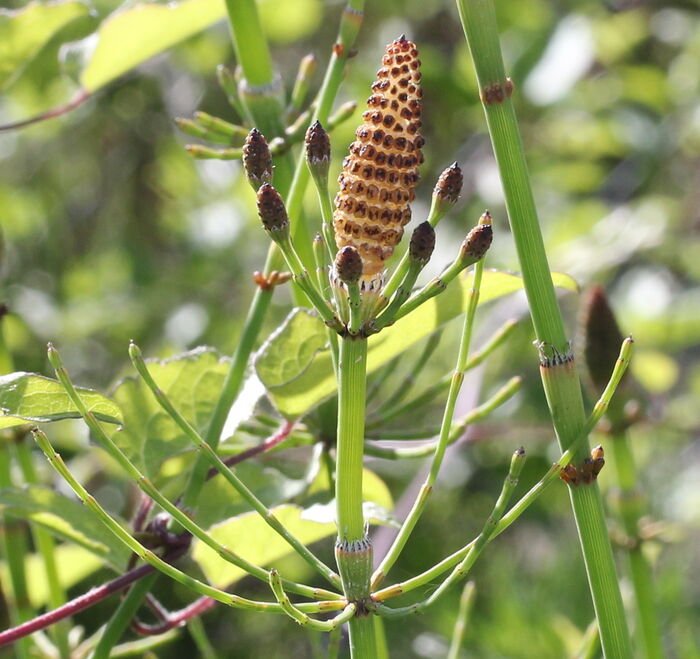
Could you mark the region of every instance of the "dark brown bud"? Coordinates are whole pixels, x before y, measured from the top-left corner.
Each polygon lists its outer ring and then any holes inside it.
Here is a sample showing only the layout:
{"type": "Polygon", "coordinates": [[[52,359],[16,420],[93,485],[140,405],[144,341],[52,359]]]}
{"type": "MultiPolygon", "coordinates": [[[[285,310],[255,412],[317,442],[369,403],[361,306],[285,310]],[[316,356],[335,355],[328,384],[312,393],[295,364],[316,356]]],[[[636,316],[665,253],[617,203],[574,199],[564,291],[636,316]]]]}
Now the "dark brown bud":
{"type": "Polygon", "coordinates": [[[488,250],[492,242],[493,232],[490,224],[479,224],[470,231],[462,245],[462,252],[469,258],[478,260],[482,258],[488,250]]]}
{"type": "Polygon", "coordinates": [[[346,246],[338,250],[335,261],[335,269],[338,276],[345,284],[352,284],[357,282],[361,276],[363,271],[363,266],[362,259],[357,249],[351,246],[346,246]]]}
{"type": "Polygon", "coordinates": [[[444,170],[441,174],[435,186],[433,193],[439,200],[445,204],[454,205],[458,200],[463,184],[463,176],[462,171],[457,162],[455,162],[444,170]]]}
{"type": "Polygon", "coordinates": [[[280,232],[288,232],[289,222],[285,205],[281,197],[275,188],[270,183],[265,183],[259,187],[257,194],[257,203],[258,213],[264,228],[269,232],[275,232],[279,238],[283,236],[280,232]]]}
{"type": "Polygon", "coordinates": [[[411,237],[409,248],[409,252],[410,258],[422,264],[427,263],[432,255],[435,245],[435,230],[429,222],[425,221],[416,227],[411,237]]]}
{"type": "Polygon", "coordinates": [[[272,181],[273,171],[272,158],[268,144],[262,133],[255,128],[253,128],[246,138],[243,148],[243,162],[247,177],[250,183],[256,191],[263,183],[269,183],[272,181]]]}
{"type": "Polygon", "coordinates": [[[621,332],[602,286],[594,286],[587,291],[582,302],[581,324],[584,342],[584,359],[593,385],[596,390],[603,390],[607,384],[617,359],[623,339],[621,332]]]}
{"type": "Polygon", "coordinates": [[[315,176],[327,176],[330,160],[330,142],[329,137],[319,121],[315,121],[308,129],[305,136],[306,154],[306,159],[312,174],[315,176]]]}

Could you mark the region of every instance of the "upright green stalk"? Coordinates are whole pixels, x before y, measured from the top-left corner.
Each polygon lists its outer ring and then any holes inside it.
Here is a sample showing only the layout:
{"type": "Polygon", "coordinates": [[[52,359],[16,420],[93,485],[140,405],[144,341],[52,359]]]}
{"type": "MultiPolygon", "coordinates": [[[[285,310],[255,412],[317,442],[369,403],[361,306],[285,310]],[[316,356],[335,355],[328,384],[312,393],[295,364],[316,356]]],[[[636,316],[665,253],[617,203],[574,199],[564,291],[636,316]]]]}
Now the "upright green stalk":
{"type": "Polygon", "coordinates": [[[664,653],[655,607],[652,571],[643,552],[643,543],[639,533],[639,522],[644,510],[644,497],[638,488],[636,480],[636,470],[627,431],[621,429],[612,434],[607,445],[611,447],[614,467],[617,476],[618,496],[618,509],[627,537],[626,551],[629,561],[630,573],[635,594],[634,600],[637,612],[638,635],[641,639],[646,659],[663,659],[664,653]]]}
{"type": "MultiPolygon", "coordinates": [[[[9,612],[12,625],[15,626],[30,619],[33,615],[29,600],[24,560],[27,555],[27,541],[23,524],[18,518],[5,514],[2,520],[2,537],[3,551],[8,567],[12,591],[12,600],[10,601],[9,612]]],[[[9,439],[4,437],[0,446],[0,488],[7,488],[12,487],[11,470],[11,457],[8,444],[9,439]]],[[[31,639],[24,637],[15,645],[18,659],[28,658],[31,645],[31,639]]]]}
{"type": "MultiPolygon", "coordinates": [[[[491,0],[457,0],[460,16],[475,66],[488,126],[504,189],[506,205],[517,250],[536,335],[542,350],[542,378],[560,449],[565,450],[576,438],[585,421],[580,384],[567,340],[561,315],[556,299],[529,181],[524,152],[510,95],[513,89],[512,83],[506,77],[501,54],[494,6],[491,0]]],[[[620,659],[631,657],[631,646],[599,490],[595,483],[569,489],[600,632],[603,651],[606,657],[620,659]]],[[[577,458],[584,458],[589,451],[585,442],[578,451],[577,458]]]]}
{"type": "MultiPolygon", "coordinates": [[[[340,340],[338,387],[338,414],[336,472],[336,510],[338,533],[336,548],[336,557],[343,582],[344,592],[349,601],[363,603],[369,595],[369,582],[372,565],[372,550],[366,535],[362,504],[362,481],[366,395],[366,376],[367,342],[366,338],[347,336],[340,340]]],[[[377,656],[377,642],[374,623],[370,615],[356,615],[349,622],[351,652],[353,659],[369,659],[377,656]]]]}

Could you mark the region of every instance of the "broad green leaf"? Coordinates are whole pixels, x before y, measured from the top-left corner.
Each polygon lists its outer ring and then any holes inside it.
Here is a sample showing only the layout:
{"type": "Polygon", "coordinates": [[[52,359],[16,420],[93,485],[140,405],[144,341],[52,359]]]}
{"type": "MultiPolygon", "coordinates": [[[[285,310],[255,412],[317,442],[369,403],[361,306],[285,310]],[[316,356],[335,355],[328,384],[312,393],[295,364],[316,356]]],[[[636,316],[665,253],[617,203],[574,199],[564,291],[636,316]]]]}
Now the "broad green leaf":
{"type": "MultiPolygon", "coordinates": [[[[0,377],[0,429],[23,424],[28,422],[41,423],[81,417],[62,386],[58,381],[39,375],[21,372],[16,372],[0,377]]],[[[85,405],[99,420],[115,424],[121,423],[121,411],[115,403],[101,394],[92,390],[80,388],[78,390],[85,405]]]]}
{"type": "MultiPolygon", "coordinates": [[[[120,381],[112,396],[122,409],[124,418],[123,430],[115,434],[114,439],[123,451],[150,477],[157,475],[164,462],[170,457],[193,448],[192,443],[159,405],[148,388],[138,376],[132,376],[120,381]]],[[[156,382],[183,416],[201,433],[205,431],[222,387],[230,363],[211,348],[199,348],[167,360],[148,360],[149,369],[156,382]]]]}
{"type": "Polygon", "coordinates": [[[81,546],[108,563],[117,571],[123,570],[131,553],[110,531],[105,528],[99,518],[77,500],[70,499],[47,488],[39,486],[30,486],[26,488],[5,489],[0,491],[0,513],[14,516],[45,527],[56,536],[81,546]]]}
{"type": "Polygon", "coordinates": [[[40,53],[42,49],[57,33],[74,20],[88,15],[89,11],[88,7],[80,2],[70,0],[65,2],[54,2],[46,3],[32,2],[22,9],[15,11],[0,9],[0,89],[5,88],[15,80],[32,60],[40,53]]]}
{"type": "MultiPolygon", "coordinates": [[[[54,555],[59,568],[58,577],[62,587],[66,590],[71,588],[87,577],[103,567],[104,561],[93,553],[79,546],[72,544],[62,544],[55,547],[54,555]]],[[[37,609],[49,603],[49,585],[47,579],[43,559],[39,554],[32,553],[26,556],[25,561],[29,599],[33,608],[37,609]]],[[[0,582],[9,584],[9,572],[6,562],[0,562],[0,582]]]]}
{"type": "Polygon", "coordinates": [[[226,14],[224,0],[184,0],[180,2],[130,4],[116,11],[104,20],[96,33],[83,42],[79,47],[86,51],[84,56],[85,66],[80,77],[80,83],[86,91],[93,92],[156,55],[224,18],[226,14]]]}
{"type": "MultiPolygon", "coordinates": [[[[302,340],[296,325],[298,313],[293,313],[285,325],[272,336],[259,352],[255,366],[258,374],[275,406],[284,415],[291,418],[304,414],[335,391],[336,385],[328,350],[312,353],[299,347],[302,340]],[[293,360],[280,363],[279,354],[294,354],[293,360]],[[291,371],[291,363],[296,363],[296,376],[291,371]]],[[[387,329],[369,339],[367,370],[372,372],[436,330],[445,323],[459,315],[466,309],[472,278],[471,273],[465,273],[445,291],[387,329]]],[[[512,273],[490,270],[483,273],[479,305],[524,288],[521,277],[512,273]]],[[[303,345],[318,345],[325,333],[322,323],[316,320],[315,327],[310,326],[303,338],[303,345]]],[[[576,282],[566,274],[552,273],[554,285],[571,290],[578,290],[576,282]]]]}
{"type": "MultiPolygon", "coordinates": [[[[284,539],[271,529],[257,513],[249,512],[227,520],[210,528],[209,533],[218,541],[242,557],[260,566],[267,566],[294,551],[284,539]]],[[[282,524],[304,544],[309,544],[335,534],[337,528],[333,522],[320,523],[306,518],[304,509],[295,505],[287,504],[273,508],[272,511],[282,524]]],[[[221,587],[230,585],[247,574],[239,568],[225,561],[216,552],[196,539],[193,548],[192,556],[204,572],[209,583],[221,587]]]]}
{"type": "Polygon", "coordinates": [[[327,341],[327,335],[318,315],[306,309],[294,308],[277,331],[272,335],[263,349],[261,358],[256,361],[256,369],[259,377],[267,387],[277,387],[282,386],[297,378],[313,361],[317,353],[325,348],[327,341]]]}

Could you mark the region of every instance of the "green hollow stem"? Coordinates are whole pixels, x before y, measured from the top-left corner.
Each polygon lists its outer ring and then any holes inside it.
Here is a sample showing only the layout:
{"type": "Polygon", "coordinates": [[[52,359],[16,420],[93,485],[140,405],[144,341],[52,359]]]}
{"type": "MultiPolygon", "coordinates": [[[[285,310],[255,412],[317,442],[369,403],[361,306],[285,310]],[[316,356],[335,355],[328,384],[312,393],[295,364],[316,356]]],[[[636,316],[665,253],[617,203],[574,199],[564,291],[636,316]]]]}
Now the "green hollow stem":
{"type": "MultiPolygon", "coordinates": [[[[25,565],[25,558],[28,554],[27,540],[24,525],[20,519],[5,513],[2,518],[2,546],[9,573],[12,595],[9,608],[9,615],[12,626],[16,626],[32,618],[33,614],[29,598],[25,565]]],[[[0,488],[12,488],[11,463],[11,456],[7,438],[3,438],[0,448],[0,488]]],[[[18,659],[27,659],[30,655],[31,639],[26,637],[19,640],[15,646],[18,659]]]]}
{"type": "Polygon", "coordinates": [[[464,636],[474,602],[476,593],[476,588],[473,581],[469,581],[464,586],[460,600],[458,612],[456,619],[450,646],[446,659],[459,659],[461,649],[464,640],[464,636]]]}
{"type": "MultiPolygon", "coordinates": [[[[352,601],[365,599],[369,592],[369,580],[372,559],[371,546],[366,539],[362,503],[362,485],[366,399],[367,340],[363,337],[343,336],[340,343],[338,378],[338,415],[336,461],[336,513],[338,532],[336,547],[336,556],[346,596],[352,601]]],[[[377,639],[372,615],[353,616],[349,623],[351,657],[355,659],[371,659],[377,656],[377,639]]]]}
{"type": "MultiPolygon", "coordinates": [[[[491,0],[457,0],[457,6],[476,71],[489,132],[501,177],[509,219],[518,254],[536,336],[542,346],[567,354],[569,349],[563,322],[555,294],[531,188],[521,139],[510,94],[513,85],[506,78],[502,57],[494,5],[491,0]]],[[[600,633],[603,652],[607,658],[624,659],[631,657],[631,645],[610,542],[605,522],[601,496],[596,482],[589,486],[570,488],[570,495],[600,633]]],[[[585,421],[579,378],[573,361],[542,369],[544,388],[560,448],[565,451],[579,435],[585,421]]],[[[578,457],[586,457],[588,446],[585,440],[580,447],[578,457]]]]}
{"type": "Polygon", "coordinates": [[[337,587],[341,586],[340,578],[311,552],[308,548],[286,529],[276,517],[234,473],[217,454],[215,450],[205,443],[194,428],[178,411],[161,388],[157,384],[150,373],[139,348],[133,342],[128,349],[133,365],[162,408],[185,434],[188,438],[236,491],[262,518],[266,523],[288,543],[301,558],[333,585],[337,587]]]}
{"type": "Polygon", "coordinates": [[[631,449],[628,430],[620,430],[613,433],[606,445],[611,449],[613,465],[617,483],[617,509],[628,539],[625,548],[629,564],[629,571],[634,591],[634,599],[637,617],[637,631],[642,647],[643,656],[647,659],[663,659],[664,653],[655,602],[652,570],[643,552],[643,543],[639,533],[640,518],[645,514],[645,497],[638,488],[634,458],[631,449]]]}
{"type": "MultiPolygon", "coordinates": [[[[142,560],[166,575],[197,593],[209,597],[234,608],[272,613],[284,613],[282,607],[276,602],[255,601],[232,594],[217,588],[188,575],[164,560],[151,550],[145,547],[107,513],[97,501],[80,483],[69,470],[60,456],[53,448],[44,433],[35,428],[32,432],[35,440],[57,473],[62,477],[88,509],[92,511],[111,532],[127,547],[142,560]]],[[[299,609],[306,613],[317,613],[340,610],[346,607],[345,599],[327,601],[311,602],[296,604],[299,609]]]]}
{"type": "Polygon", "coordinates": [[[155,583],[158,571],[149,575],[133,584],[122,600],[105,627],[93,652],[90,659],[108,659],[112,654],[113,647],[117,644],[132,620],[136,615],[144,599],[155,583]]]}
{"type": "MultiPolygon", "coordinates": [[[[586,441],[589,435],[606,412],[616,389],[628,367],[633,348],[633,342],[630,337],[623,341],[619,356],[613,369],[610,380],[602,393],[584,427],[579,435],[561,457],[529,491],[519,499],[499,521],[491,537],[493,539],[512,525],[543,492],[558,479],[562,469],[572,461],[580,445],[586,441]]],[[[424,572],[397,585],[371,594],[375,598],[387,591],[396,595],[404,593],[429,583],[463,559],[476,541],[472,541],[424,572]]]]}
{"type": "MultiPolygon", "coordinates": [[[[84,421],[100,444],[145,494],[170,515],[186,530],[216,552],[220,557],[245,571],[252,576],[266,582],[270,576],[268,571],[247,561],[219,543],[179,508],[167,499],[155,486],[123,453],[106,433],[93,414],[87,410],[62,363],[57,350],[51,345],[48,352],[49,360],[54,368],[57,376],[84,421]]],[[[329,591],[321,590],[290,582],[284,584],[288,590],[313,598],[333,599],[340,596],[329,591]]]]}
{"type": "MultiPolygon", "coordinates": [[[[397,390],[396,398],[390,397],[385,404],[379,407],[375,414],[377,418],[367,424],[368,430],[383,425],[388,421],[393,419],[428,403],[435,399],[440,394],[449,389],[452,375],[447,374],[434,384],[428,387],[422,392],[400,405],[397,404],[402,400],[401,389],[397,390]]],[[[504,344],[517,325],[517,321],[509,320],[493,333],[487,343],[479,350],[473,353],[465,366],[465,370],[470,370],[481,364],[488,356],[500,346],[504,344]]],[[[409,386],[413,380],[409,377],[408,381],[409,386]]],[[[420,372],[417,367],[413,372],[420,372]]],[[[405,387],[408,391],[410,387],[405,387]]]]}
{"type": "Polygon", "coordinates": [[[366,380],[367,340],[362,338],[342,337],[340,343],[338,394],[338,412],[336,474],[336,498],[338,533],[339,540],[351,542],[361,540],[365,534],[362,506],[362,482],[366,380]]]}
{"type": "Polygon", "coordinates": [[[376,588],[383,580],[400,555],[421,515],[434,486],[449,442],[453,424],[454,412],[460,390],[464,380],[471,340],[476,309],[477,308],[483,271],[483,259],[476,264],[460,342],[458,356],[444,410],[439,438],[428,475],[419,492],[394,541],[372,576],[372,589],[376,588]]]}
{"type": "Polygon", "coordinates": [[[200,659],[218,659],[218,655],[211,641],[208,636],[203,623],[200,617],[192,617],[187,624],[187,628],[190,635],[197,648],[200,659]]]}
{"type": "MultiPolygon", "coordinates": [[[[31,531],[35,546],[42,559],[48,591],[48,603],[51,609],[57,609],[67,601],[65,591],[61,583],[55,552],[55,540],[49,531],[38,525],[33,525],[31,531]]],[[[32,452],[29,445],[25,441],[21,441],[16,444],[17,452],[17,458],[25,483],[30,485],[40,483],[32,458],[32,452]]],[[[59,653],[60,659],[70,659],[70,646],[68,636],[71,626],[69,620],[59,622],[52,627],[51,633],[59,653]]]]}
{"type": "MultiPolygon", "coordinates": [[[[480,534],[471,544],[470,548],[464,557],[447,578],[424,601],[405,607],[390,609],[381,605],[377,612],[384,617],[401,617],[405,615],[419,613],[439,599],[452,585],[467,575],[490,539],[494,536],[496,529],[515,488],[525,460],[525,451],[521,448],[515,451],[511,460],[509,471],[493,509],[486,522],[480,534]]],[[[402,594],[398,587],[392,587],[373,595],[379,601],[387,596],[402,594]]]]}

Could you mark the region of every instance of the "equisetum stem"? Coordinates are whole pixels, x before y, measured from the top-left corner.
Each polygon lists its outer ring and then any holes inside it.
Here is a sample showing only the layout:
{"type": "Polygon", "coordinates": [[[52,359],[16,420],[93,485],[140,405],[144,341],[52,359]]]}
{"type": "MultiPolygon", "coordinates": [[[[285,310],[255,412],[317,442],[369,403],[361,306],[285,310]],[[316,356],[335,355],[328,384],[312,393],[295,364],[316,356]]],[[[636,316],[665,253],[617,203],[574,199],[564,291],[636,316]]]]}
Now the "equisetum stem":
{"type": "MultiPolygon", "coordinates": [[[[350,602],[364,602],[369,594],[369,580],[372,562],[372,549],[366,534],[362,504],[362,481],[366,395],[367,340],[360,336],[342,336],[340,343],[338,386],[338,416],[336,462],[336,512],[338,531],[336,546],[336,558],[343,582],[344,593],[350,602]]],[[[371,615],[354,616],[349,622],[351,655],[355,659],[370,659],[377,656],[375,628],[371,615]]]]}
{"type": "MultiPolygon", "coordinates": [[[[504,190],[506,205],[517,250],[536,335],[540,345],[567,356],[565,363],[553,364],[542,371],[544,387],[557,437],[562,451],[566,450],[579,435],[585,421],[579,378],[573,361],[568,361],[569,347],[555,294],[528,175],[524,152],[510,95],[514,84],[505,76],[494,6],[492,0],[457,0],[459,13],[475,67],[489,131],[504,190]]],[[[570,496],[579,534],[591,592],[599,626],[604,656],[625,659],[631,657],[631,646],[612,551],[603,513],[602,499],[596,482],[588,486],[570,488],[570,496]]],[[[584,458],[588,451],[587,441],[581,444],[579,457],[584,458]]]]}
{"type": "MultiPolygon", "coordinates": [[[[92,413],[87,410],[62,363],[57,350],[51,344],[48,351],[49,360],[54,368],[57,376],[76,408],[96,439],[102,446],[144,493],[175,519],[183,528],[206,544],[225,560],[235,565],[260,580],[267,581],[269,577],[268,571],[247,561],[219,543],[209,534],[192,520],[179,508],[162,495],[152,482],[142,474],[138,468],[130,461],[105,432],[92,413]]],[[[285,583],[285,587],[289,590],[313,598],[317,596],[312,593],[323,593],[320,597],[330,599],[339,596],[329,591],[322,591],[301,584],[285,583]]]]}
{"type": "Polygon", "coordinates": [[[475,585],[473,581],[468,581],[464,588],[460,600],[459,608],[448,654],[446,659],[459,659],[461,648],[463,643],[464,635],[474,602],[476,593],[475,585]]]}
{"type": "MultiPolygon", "coordinates": [[[[508,473],[492,512],[487,520],[481,533],[471,544],[470,548],[464,557],[451,573],[426,600],[409,606],[393,609],[382,606],[377,610],[380,615],[388,617],[400,617],[404,615],[418,613],[434,603],[454,583],[467,575],[488,542],[493,537],[506,506],[517,484],[520,473],[524,464],[525,452],[521,447],[513,455],[508,473]]],[[[380,601],[403,593],[399,585],[395,585],[373,594],[373,599],[380,601]]]]}
{"type": "Polygon", "coordinates": [[[119,641],[131,621],[135,616],[144,598],[154,585],[158,572],[151,574],[132,585],[127,594],[121,601],[105,627],[103,632],[92,654],[90,659],[109,659],[113,648],[119,641]]]}
{"type": "MultiPolygon", "coordinates": [[[[24,566],[24,558],[27,554],[27,541],[24,524],[21,520],[10,515],[4,514],[2,519],[3,525],[2,533],[3,551],[8,568],[12,592],[12,597],[9,608],[10,619],[13,625],[19,625],[31,619],[33,614],[29,600],[26,572],[24,566]]],[[[0,488],[12,488],[11,465],[11,457],[9,443],[5,438],[4,445],[0,445],[0,488]]],[[[30,650],[30,639],[22,638],[16,647],[18,659],[28,659],[30,650]]]]}
{"type": "MultiPolygon", "coordinates": [[[[55,452],[44,433],[35,428],[32,432],[37,443],[46,456],[51,465],[73,490],[80,499],[102,522],[115,536],[141,559],[176,581],[202,595],[210,597],[231,607],[264,612],[283,613],[282,607],[277,603],[256,601],[240,597],[214,587],[188,575],[167,562],[135,539],[117,522],[113,519],[87,491],[73,475],[63,461],[60,455],[55,452]]],[[[343,599],[297,604],[298,608],[306,613],[334,611],[345,608],[347,602],[343,599]]]]}
{"type": "MultiPolygon", "coordinates": [[[[570,463],[579,447],[584,442],[608,409],[608,405],[628,366],[634,344],[630,337],[623,341],[620,352],[609,381],[580,434],[560,458],[530,490],[517,501],[499,521],[491,537],[492,539],[499,535],[518,519],[525,511],[550,485],[556,481],[563,468],[570,463]]],[[[397,585],[402,594],[429,583],[463,559],[470,550],[475,541],[474,540],[422,573],[397,585]]]]}
{"type": "MultiPolygon", "coordinates": [[[[58,566],[56,560],[54,539],[50,532],[41,526],[33,525],[31,530],[35,545],[42,558],[46,575],[46,580],[49,590],[48,605],[53,609],[59,608],[66,603],[66,595],[61,583],[58,566]]],[[[38,484],[39,480],[32,458],[32,452],[28,444],[23,440],[16,444],[18,461],[25,483],[30,484],[38,484]]],[[[68,636],[70,625],[67,621],[56,625],[52,635],[55,641],[61,659],[70,659],[70,646],[68,636]]]]}
{"type": "Polygon", "coordinates": [[[313,568],[333,585],[337,587],[341,587],[340,578],[284,527],[274,515],[236,475],[223,461],[211,447],[207,445],[187,420],[183,417],[156,383],[151,375],[138,347],[132,343],[129,348],[129,352],[133,365],[162,408],[173,420],[193,444],[206,456],[209,461],[238,493],[262,518],[273,530],[277,533],[313,568]]]}
{"type": "Polygon", "coordinates": [[[435,484],[450,437],[453,423],[454,412],[459,392],[463,383],[471,339],[476,308],[477,307],[483,271],[483,259],[475,265],[473,282],[464,323],[457,361],[449,390],[442,421],[439,440],[437,444],[429,473],[419,492],[394,541],[372,576],[372,589],[376,588],[383,580],[398,558],[420,517],[435,484]]]}
{"type": "Polygon", "coordinates": [[[637,487],[636,476],[636,469],[627,430],[620,430],[611,434],[610,439],[606,444],[611,450],[618,489],[619,487],[617,506],[628,540],[625,548],[629,561],[630,574],[634,590],[638,632],[643,646],[644,658],[649,659],[663,659],[664,653],[654,599],[654,591],[651,567],[643,553],[643,542],[639,534],[640,517],[644,514],[644,497],[637,487]]]}

